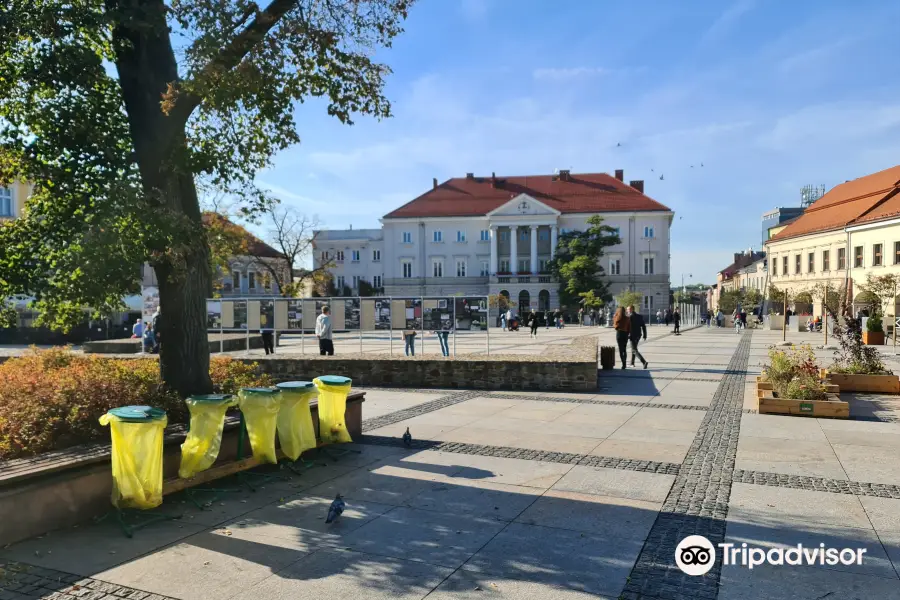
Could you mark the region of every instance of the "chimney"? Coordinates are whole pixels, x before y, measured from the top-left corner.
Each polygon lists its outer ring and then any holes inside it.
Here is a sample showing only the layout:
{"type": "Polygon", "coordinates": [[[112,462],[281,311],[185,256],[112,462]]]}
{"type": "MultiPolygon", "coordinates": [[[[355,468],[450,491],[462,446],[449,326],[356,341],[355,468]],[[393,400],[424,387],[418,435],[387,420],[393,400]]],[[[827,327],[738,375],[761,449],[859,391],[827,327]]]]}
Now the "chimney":
{"type": "Polygon", "coordinates": [[[624,170],[622,169],[616,169],[615,172],[615,178],[619,180],[620,181],[624,182],[624,170]]]}
{"type": "Polygon", "coordinates": [[[492,172],[491,177],[491,186],[494,188],[498,187],[498,183],[496,177],[495,172],[492,172]]]}
{"type": "Polygon", "coordinates": [[[474,178],[474,173],[470,172],[469,171],[466,175],[466,179],[473,180],[474,178]]]}
{"type": "Polygon", "coordinates": [[[629,184],[631,187],[635,189],[641,193],[644,193],[644,180],[632,180],[629,184]]]}
{"type": "Polygon", "coordinates": [[[559,176],[560,180],[565,181],[569,181],[570,177],[569,178],[570,172],[568,169],[561,169],[559,172],[559,176]]]}
{"type": "Polygon", "coordinates": [[[438,186],[438,182],[437,178],[433,178],[433,189],[437,189],[438,186]]]}

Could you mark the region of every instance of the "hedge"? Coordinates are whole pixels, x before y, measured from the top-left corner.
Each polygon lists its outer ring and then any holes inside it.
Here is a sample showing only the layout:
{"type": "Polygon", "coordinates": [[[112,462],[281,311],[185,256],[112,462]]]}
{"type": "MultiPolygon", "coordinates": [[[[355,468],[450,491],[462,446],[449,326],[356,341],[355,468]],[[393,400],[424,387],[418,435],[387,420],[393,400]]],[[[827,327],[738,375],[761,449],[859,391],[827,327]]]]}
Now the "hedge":
{"type": "MultiPolygon", "coordinates": [[[[166,409],[169,423],[186,422],[188,414],[182,398],[161,385],[157,361],[143,359],[121,360],[76,354],[63,347],[46,350],[35,350],[22,357],[11,359],[0,365],[0,460],[28,456],[90,442],[109,440],[109,429],[100,425],[97,419],[111,408],[128,405],[148,405],[166,409]]],[[[224,357],[213,357],[211,361],[210,374],[217,392],[234,393],[241,387],[264,386],[273,384],[268,375],[259,373],[256,364],[247,364],[224,357]]]]}

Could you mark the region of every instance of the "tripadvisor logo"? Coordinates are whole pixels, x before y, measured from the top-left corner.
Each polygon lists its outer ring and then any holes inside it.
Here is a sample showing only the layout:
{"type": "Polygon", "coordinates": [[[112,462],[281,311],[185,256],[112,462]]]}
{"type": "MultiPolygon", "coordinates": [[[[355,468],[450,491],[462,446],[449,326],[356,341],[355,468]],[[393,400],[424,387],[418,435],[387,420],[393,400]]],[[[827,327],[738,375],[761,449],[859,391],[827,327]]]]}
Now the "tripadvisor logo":
{"type": "MultiPolygon", "coordinates": [[[[817,565],[825,566],[846,565],[861,565],[867,548],[838,548],[826,547],[824,543],[810,547],[799,544],[789,547],[766,548],[750,546],[746,543],[720,543],[716,545],[721,549],[721,558],[723,566],[741,566],[750,569],[762,565],[784,566],[817,565]]],[[[685,537],[675,549],[675,561],[680,570],[689,576],[698,576],[706,574],[715,565],[716,555],[715,547],[707,538],[697,535],[685,537]]]]}

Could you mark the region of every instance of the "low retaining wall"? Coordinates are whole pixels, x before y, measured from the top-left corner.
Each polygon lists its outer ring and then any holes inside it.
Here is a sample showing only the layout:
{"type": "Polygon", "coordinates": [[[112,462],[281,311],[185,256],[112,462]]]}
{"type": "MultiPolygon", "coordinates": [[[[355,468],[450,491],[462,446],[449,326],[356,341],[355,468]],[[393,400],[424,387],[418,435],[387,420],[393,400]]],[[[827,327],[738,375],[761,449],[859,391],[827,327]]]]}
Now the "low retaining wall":
{"type": "MultiPolygon", "coordinates": [[[[29,458],[0,462],[0,516],[0,547],[54,530],[72,526],[105,513],[111,509],[110,500],[112,485],[109,444],[97,444],[66,449],[29,458]]],[[[180,463],[180,445],[186,437],[182,426],[176,426],[169,429],[165,438],[164,479],[176,478],[180,463]]],[[[217,465],[236,459],[239,421],[237,416],[230,416],[227,421],[217,465]]],[[[348,402],[345,419],[350,436],[356,438],[362,434],[362,407],[365,393],[355,393],[348,402]]],[[[314,425],[318,432],[317,406],[314,401],[311,406],[314,425]]],[[[249,440],[245,439],[245,452],[249,453],[249,440]]]]}
{"type": "MultiPolygon", "coordinates": [[[[83,345],[83,352],[90,354],[139,354],[142,346],[139,339],[119,339],[86,342],[83,345]]],[[[236,352],[246,350],[248,337],[246,334],[209,334],[209,341],[210,353],[227,352],[236,352]],[[224,349],[220,350],[220,344],[224,344],[224,349]]],[[[262,337],[258,335],[250,335],[249,340],[251,349],[258,349],[263,348],[262,337]]]]}
{"type": "Polygon", "coordinates": [[[260,369],[274,377],[276,381],[297,380],[309,380],[324,373],[351,377],[355,386],[372,386],[428,388],[455,388],[505,390],[592,391],[597,389],[598,355],[597,336],[591,335],[577,338],[569,345],[552,347],[540,355],[484,355],[480,354],[460,355],[454,358],[435,356],[402,357],[377,354],[338,355],[330,357],[311,355],[292,356],[284,353],[250,359],[238,359],[258,364],[260,369]]]}

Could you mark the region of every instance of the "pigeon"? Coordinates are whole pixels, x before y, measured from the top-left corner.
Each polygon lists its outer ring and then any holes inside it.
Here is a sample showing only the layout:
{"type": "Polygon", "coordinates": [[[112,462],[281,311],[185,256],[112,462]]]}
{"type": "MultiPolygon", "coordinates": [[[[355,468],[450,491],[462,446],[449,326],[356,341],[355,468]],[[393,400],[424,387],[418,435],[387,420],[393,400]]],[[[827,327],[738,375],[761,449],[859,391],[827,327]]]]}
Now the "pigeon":
{"type": "Polygon", "coordinates": [[[405,446],[410,447],[411,447],[412,437],[409,430],[409,427],[407,427],[405,432],[402,437],[402,440],[405,446]]]}
{"type": "Polygon", "coordinates": [[[705,165],[701,162],[700,165],[702,167],[705,165]]]}
{"type": "Polygon", "coordinates": [[[345,503],[342,496],[340,494],[337,494],[334,500],[331,504],[328,512],[327,517],[325,522],[330,524],[338,517],[343,513],[345,507],[345,503]]]}
{"type": "Polygon", "coordinates": [[[621,147],[621,143],[617,143],[617,147],[621,147]]]}
{"type": "Polygon", "coordinates": [[[651,172],[654,172],[654,169],[651,168],[651,172]]]}
{"type": "Polygon", "coordinates": [[[662,180],[664,180],[664,176],[665,175],[661,174],[659,179],[662,180]]]}

